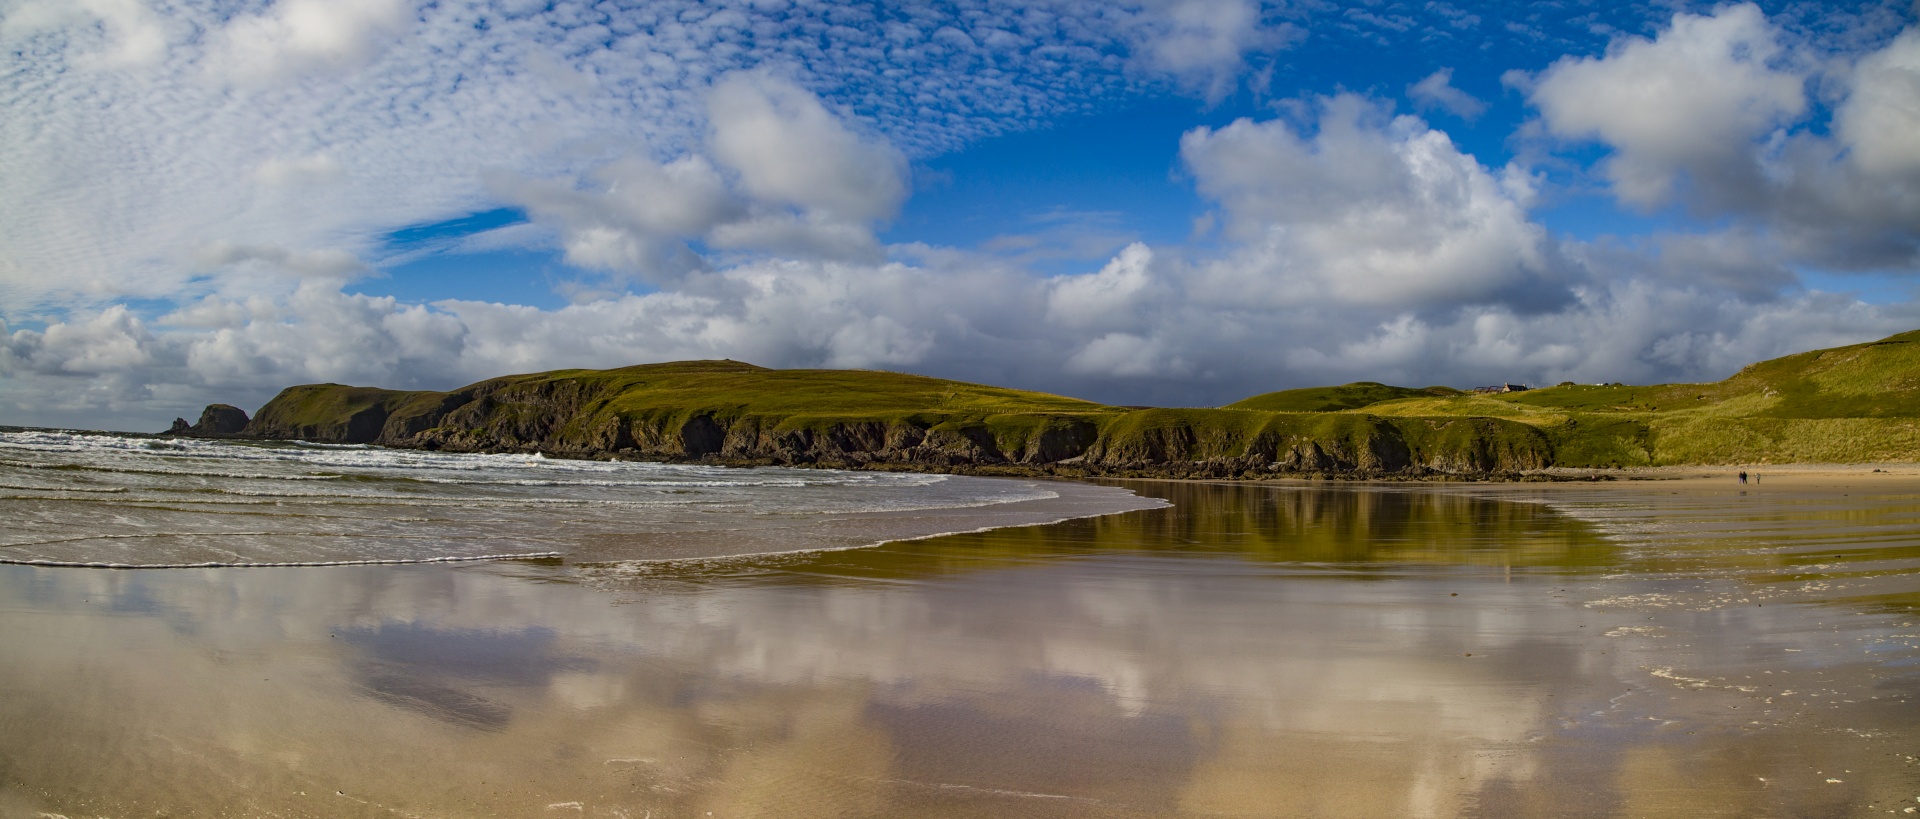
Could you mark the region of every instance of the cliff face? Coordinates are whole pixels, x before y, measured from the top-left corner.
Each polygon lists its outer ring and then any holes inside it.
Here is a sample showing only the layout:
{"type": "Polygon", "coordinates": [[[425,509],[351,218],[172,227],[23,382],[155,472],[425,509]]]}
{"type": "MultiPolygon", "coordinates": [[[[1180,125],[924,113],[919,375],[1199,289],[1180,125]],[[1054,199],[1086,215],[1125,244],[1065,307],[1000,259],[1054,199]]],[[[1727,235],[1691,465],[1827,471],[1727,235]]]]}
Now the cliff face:
{"type": "Polygon", "coordinates": [[[905,469],[1215,476],[1300,473],[1356,475],[1489,474],[1551,466],[1553,446],[1544,434],[1522,423],[1484,418],[1384,418],[1359,414],[1308,414],[1234,410],[1128,410],[1048,397],[1022,405],[995,395],[990,401],[939,385],[920,404],[864,411],[847,403],[845,384],[819,400],[836,412],[794,411],[810,403],[784,386],[784,405],[770,398],[732,401],[774,370],[721,370],[732,390],[690,396],[683,374],[632,368],[621,371],[585,371],[493,379],[446,393],[395,391],[327,384],[290,387],[262,408],[245,430],[247,436],[466,452],[540,452],[556,456],[905,469]]]}

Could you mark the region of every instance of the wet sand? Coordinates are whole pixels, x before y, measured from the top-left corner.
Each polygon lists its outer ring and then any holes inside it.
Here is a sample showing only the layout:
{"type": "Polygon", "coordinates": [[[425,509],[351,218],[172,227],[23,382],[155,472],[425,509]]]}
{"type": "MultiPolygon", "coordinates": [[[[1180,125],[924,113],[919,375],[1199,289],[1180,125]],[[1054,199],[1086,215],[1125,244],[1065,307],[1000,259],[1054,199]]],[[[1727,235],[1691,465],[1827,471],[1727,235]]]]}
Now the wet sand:
{"type": "Polygon", "coordinates": [[[114,571],[0,565],[0,813],[28,815],[551,816],[1872,816],[1920,805],[1920,474],[1771,470],[1743,489],[1726,476],[1586,484],[1270,486],[1127,482],[1175,507],[827,553],[666,563],[559,563],[114,571]]]}

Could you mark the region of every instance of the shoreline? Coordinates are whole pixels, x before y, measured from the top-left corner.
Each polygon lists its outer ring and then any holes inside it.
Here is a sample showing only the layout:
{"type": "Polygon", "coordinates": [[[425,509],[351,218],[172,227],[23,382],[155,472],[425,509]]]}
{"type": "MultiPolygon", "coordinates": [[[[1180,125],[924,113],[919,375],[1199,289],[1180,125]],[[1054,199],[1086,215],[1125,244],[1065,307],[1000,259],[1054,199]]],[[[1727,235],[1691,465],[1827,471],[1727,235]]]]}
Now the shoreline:
{"type": "Polygon", "coordinates": [[[95,570],[322,567],[545,560],[576,564],[747,557],[870,547],[900,541],[1035,525],[1166,506],[1163,500],[1092,482],[1024,478],[1009,482],[951,475],[867,475],[777,468],[721,475],[722,469],[638,463],[600,464],[514,457],[503,459],[375,447],[352,453],[296,453],[300,444],[274,444],[262,455],[254,442],[205,441],[149,453],[148,439],[65,431],[3,435],[11,454],[0,467],[10,488],[0,505],[21,520],[0,542],[0,564],[95,570]]]}
{"type": "MultiPolygon", "coordinates": [[[[1070,460],[1039,464],[1005,463],[954,463],[824,459],[802,462],[708,456],[698,458],[642,457],[619,453],[591,455],[526,447],[455,450],[363,443],[350,446],[405,452],[444,452],[450,454],[538,454],[543,457],[571,461],[649,463],[746,469],[765,467],[1025,479],[1093,480],[1151,480],[1241,483],[1314,484],[1343,483],[1434,484],[1597,483],[1732,478],[1742,471],[1770,476],[1799,475],[1920,474],[1920,461],[1829,463],[1820,462],[1692,464],[1598,468],[1552,466],[1538,469],[1452,472],[1425,470],[1386,472],[1367,470],[1339,471],[1263,471],[1218,461],[1171,461],[1120,466],[1090,466],[1070,460]]],[[[251,444],[284,444],[337,447],[341,444],[297,439],[269,439],[237,434],[178,434],[0,425],[0,432],[44,432],[160,440],[186,439],[251,444]]]]}
{"type": "Polygon", "coordinates": [[[1764,479],[1801,484],[1842,479],[1887,480],[1902,478],[1920,480],[1920,462],[1671,465],[1597,470],[1559,467],[1494,476],[1439,475],[1421,476],[1346,476],[1278,475],[1249,478],[1231,477],[1170,477],[1087,475],[1086,480],[1161,481],[1247,485],[1321,486],[1367,484],[1398,486],[1417,484],[1440,486],[1582,485],[1595,486],[1658,482],[1705,483],[1736,482],[1739,472],[1762,476],[1763,482],[1747,484],[1746,489],[1764,486],[1764,479]]]}

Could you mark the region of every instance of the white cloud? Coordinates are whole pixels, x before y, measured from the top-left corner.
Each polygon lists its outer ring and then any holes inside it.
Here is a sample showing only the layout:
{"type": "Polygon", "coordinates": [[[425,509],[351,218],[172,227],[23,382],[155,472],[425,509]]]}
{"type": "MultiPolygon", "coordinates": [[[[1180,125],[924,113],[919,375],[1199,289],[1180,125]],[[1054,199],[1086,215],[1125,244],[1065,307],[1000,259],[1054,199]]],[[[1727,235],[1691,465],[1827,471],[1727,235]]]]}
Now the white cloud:
{"type": "Polygon", "coordinates": [[[826,221],[865,222],[892,218],[907,193],[905,157],[883,140],[861,139],[825,108],[814,95],[791,82],[767,74],[733,74],[716,83],[709,98],[710,147],[715,158],[738,173],[742,190],[761,201],[795,206],[807,212],[820,214],[826,221]]]}
{"type": "Polygon", "coordinates": [[[1144,302],[1153,292],[1152,272],[1153,252],[1145,244],[1136,242],[1126,247],[1104,267],[1093,273],[1058,278],[1049,283],[1046,318],[1049,322],[1075,328],[1132,327],[1137,324],[1139,312],[1146,306],[1144,302]]]}
{"type": "Polygon", "coordinates": [[[1251,52],[1283,45],[1293,32],[1284,25],[1274,25],[1263,19],[1263,4],[1254,0],[1148,0],[1135,20],[1136,64],[1153,71],[1167,72],[1216,100],[1232,89],[1245,69],[1245,56],[1251,52]]]}
{"type": "Polygon", "coordinates": [[[207,268],[241,268],[255,275],[289,273],[296,276],[329,279],[351,278],[366,271],[365,265],[350,252],[338,248],[296,251],[278,247],[248,246],[226,241],[218,241],[197,248],[193,256],[195,263],[207,268]]]}
{"type": "Polygon", "coordinates": [[[787,81],[760,74],[731,74],[717,82],[710,94],[711,130],[704,148],[722,165],[718,169],[705,153],[689,154],[664,164],[634,155],[594,167],[579,178],[531,179],[505,173],[491,173],[493,191],[507,201],[526,209],[533,220],[556,234],[568,262],[586,268],[665,282],[708,265],[688,244],[695,239],[714,249],[767,252],[789,257],[873,260],[883,257],[873,231],[876,223],[894,215],[907,193],[905,157],[882,137],[858,135],[809,92],[787,81]]]}
{"type": "Polygon", "coordinates": [[[1108,333],[1089,341],[1064,361],[1064,368],[1068,373],[1104,377],[1133,378],[1158,375],[1164,372],[1169,363],[1164,358],[1163,341],[1129,333],[1108,333]]]}
{"type": "Polygon", "coordinates": [[[338,161],[323,153],[285,158],[276,157],[266,159],[255,166],[253,175],[262,188],[303,192],[338,180],[342,177],[344,169],[338,161]]]}
{"type": "Polygon", "coordinates": [[[686,239],[702,236],[720,223],[742,217],[743,210],[717,171],[701,156],[688,156],[663,164],[632,156],[594,168],[581,179],[534,180],[503,173],[493,175],[492,189],[503,199],[526,209],[532,220],[557,232],[568,262],[585,268],[635,275],[654,281],[667,281],[704,264],[686,244],[686,239]]]}
{"type": "Polygon", "coordinates": [[[1920,30],[1908,30],[1887,46],[1859,61],[1852,73],[1848,97],[1835,116],[1836,131],[1849,153],[1849,161],[1864,174],[1878,176],[1891,175],[1911,184],[1920,173],[1920,30]]]}
{"type": "MultiPolygon", "coordinates": [[[[126,298],[192,298],[229,290],[232,273],[193,270],[194,249],[220,240],[269,248],[339,248],[379,265],[387,231],[465,215],[500,205],[489,179],[570,180],[591,191],[592,169],[623,156],[669,168],[682,157],[703,156],[736,180],[735,193],[765,205],[705,237],[721,248],[878,259],[870,228],[896,212],[907,188],[903,154],[930,156],[984,136],[1034,127],[1122,92],[1198,72],[1226,81],[1273,26],[1221,27],[1259,10],[1237,0],[1117,6],[1073,0],[1014,5],[978,0],[937,7],[764,4],[727,8],[691,0],[664,0],[609,16],[587,1],[418,3],[411,0],[243,0],[218,4],[107,0],[16,0],[0,18],[0,71],[11,79],[0,91],[0,234],[9,237],[0,265],[10,296],[0,310],[12,318],[94,309],[126,298]]],[[[604,219],[558,239],[586,265],[688,267],[665,234],[604,219]]]]}
{"type": "Polygon", "coordinates": [[[1161,260],[1163,251],[1132,245],[1095,272],[1048,281],[998,266],[994,258],[926,248],[918,264],[767,261],[687,275],[674,290],[609,298],[555,309],[456,301],[421,306],[340,292],[324,282],[309,282],[288,299],[207,297],[148,325],[119,306],[36,330],[0,331],[0,398],[8,422],[153,428],[215,400],[255,408],[286,384],[328,381],[406,388],[448,388],[504,373],[723,357],[779,367],[877,367],[1038,389],[1118,403],[1216,405],[1270,389],[1366,379],[1421,385],[1565,380],[1650,382],[1721,377],[1751,360],[1899,332],[1920,324],[1920,309],[1810,292],[1752,298],[1748,284],[1697,271],[1685,257],[1711,256],[1711,240],[1658,255],[1580,244],[1566,250],[1588,279],[1557,307],[1525,310],[1491,301],[1441,310],[1365,302],[1221,300],[1208,279],[1181,275],[1223,259],[1161,260]]]}
{"type": "Polygon", "coordinates": [[[69,31],[78,39],[76,61],[83,67],[99,70],[139,68],[159,62],[164,56],[174,35],[172,27],[143,0],[19,0],[0,17],[0,42],[19,41],[50,31],[69,31]],[[87,30],[97,27],[97,32],[87,30]]]}
{"type": "Polygon", "coordinates": [[[1724,8],[1712,16],[1677,15],[1655,40],[1618,39],[1605,58],[1564,58],[1542,73],[1529,92],[1550,132],[1572,139],[1596,138],[1613,150],[1604,167],[1616,198],[1648,207],[1678,201],[1700,219],[1729,219],[1734,231],[1756,237],[1789,263],[1843,271],[1914,273],[1920,266],[1920,150],[1910,135],[1920,124],[1920,34],[1910,29],[1866,54],[1825,54],[1803,38],[1791,38],[1750,4],[1724,8]],[[1829,122],[1804,121],[1810,112],[1802,86],[1818,76],[1833,107],[1829,122]]]}
{"type": "Polygon", "coordinates": [[[262,12],[233,17],[213,35],[213,49],[207,64],[225,81],[251,85],[269,84],[296,73],[317,68],[351,67],[366,61],[402,30],[413,15],[410,0],[279,0],[262,12]]]}
{"type": "Polygon", "coordinates": [[[1615,149],[1606,171],[1622,201],[1654,207],[1670,201],[1679,175],[1718,189],[1750,187],[1760,178],[1749,147],[1754,140],[1799,117],[1806,109],[1802,75],[1781,63],[1785,55],[1774,28],[1755,5],[1727,6],[1709,17],[1679,13],[1655,40],[1627,37],[1616,40],[1603,58],[1567,57],[1542,72],[1529,93],[1551,133],[1569,138],[1597,138],[1615,149]]]}
{"type": "Polygon", "coordinates": [[[123,306],[113,306],[82,322],[54,324],[41,334],[23,330],[14,335],[10,350],[32,372],[52,374],[94,374],[124,372],[143,367],[153,361],[151,349],[156,341],[143,322],[123,306]]]}
{"type": "Polygon", "coordinates": [[[1239,120],[1218,130],[1199,128],[1182,137],[1181,155],[1201,191],[1224,207],[1227,235],[1246,243],[1245,250],[1208,265],[1205,297],[1222,304],[1254,304],[1279,307],[1329,299],[1344,303],[1408,306],[1480,302],[1532,306],[1564,299],[1565,287],[1547,232],[1526,216],[1531,181],[1517,168],[1494,172],[1458,150],[1449,137],[1411,116],[1391,117],[1377,105],[1350,94],[1321,101],[1315,132],[1307,136],[1282,120],[1239,120]]]}
{"type": "Polygon", "coordinates": [[[1476,120],[1488,107],[1485,102],[1451,85],[1452,68],[1442,68],[1408,87],[1408,96],[1424,109],[1440,109],[1468,121],[1476,120]]]}

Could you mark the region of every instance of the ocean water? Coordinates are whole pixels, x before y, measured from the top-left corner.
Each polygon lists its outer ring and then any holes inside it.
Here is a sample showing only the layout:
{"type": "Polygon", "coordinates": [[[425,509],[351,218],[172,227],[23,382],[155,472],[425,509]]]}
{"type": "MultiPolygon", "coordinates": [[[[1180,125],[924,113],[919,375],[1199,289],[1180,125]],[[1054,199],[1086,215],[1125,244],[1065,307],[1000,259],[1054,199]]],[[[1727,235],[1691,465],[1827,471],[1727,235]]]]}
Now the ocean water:
{"type": "Polygon", "coordinates": [[[457,454],[295,442],[216,441],[42,430],[0,432],[0,561],[25,564],[115,567],[267,566],[437,562],[511,558],[557,558],[573,561],[647,561],[840,548],[988,527],[1031,524],[1161,504],[1123,490],[1070,484],[918,474],[571,460],[532,455],[457,454]]]}

